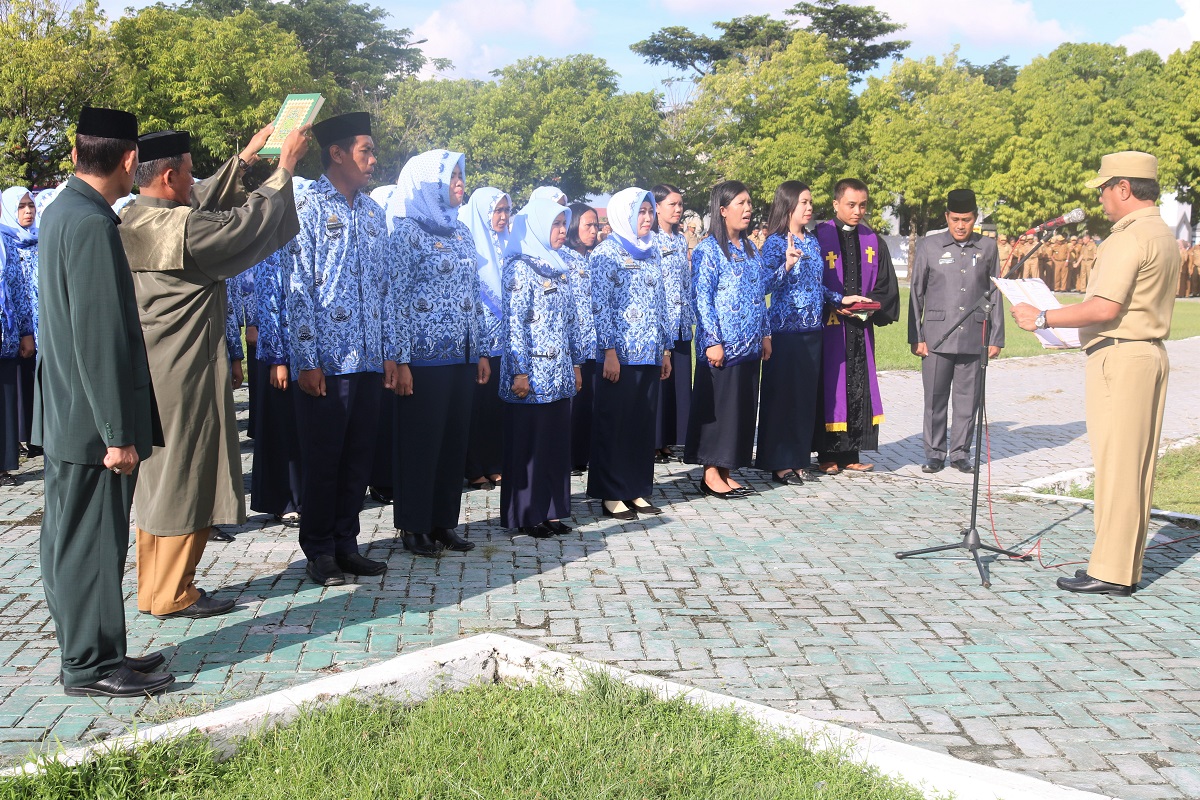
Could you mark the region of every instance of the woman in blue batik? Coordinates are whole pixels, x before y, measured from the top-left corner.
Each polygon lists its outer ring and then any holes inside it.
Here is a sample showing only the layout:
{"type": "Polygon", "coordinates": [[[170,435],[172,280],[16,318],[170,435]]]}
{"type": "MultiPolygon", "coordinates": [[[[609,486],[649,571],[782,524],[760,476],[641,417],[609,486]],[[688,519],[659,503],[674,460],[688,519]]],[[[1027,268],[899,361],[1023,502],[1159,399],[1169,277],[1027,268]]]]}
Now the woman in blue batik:
{"type": "Polygon", "coordinates": [[[815,235],[805,229],[814,214],[810,187],[798,181],[786,181],[776,189],[767,224],[768,236],[761,250],[763,265],[768,274],[771,303],[768,314],[772,338],[772,356],[762,367],[756,468],[771,472],[776,484],[803,484],[802,474],[810,465],[817,411],[822,349],[822,312],[826,300],[840,302],[823,287],[821,257],[815,235]],[[794,264],[789,260],[789,251],[799,251],[794,264]]]}
{"type": "Polygon", "coordinates": [[[10,473],[19,468],[19,454],[18,363],[20,359],[29,359],[34,351],[33,321],[29,292],[18,257],[9,247],[9,235],[0,236],[0,486],[15,486],[17,481],[10,473]]]}
{"type": "MultiPolygon", "coordinates": [[[[38,313],[38,241],[35,200],[25,187],[15,186],[4,191],[0,197],[0,233],[5,251],[18,262],[28,293],[28,305],[36,344],[38,313]]],[[[32,426],[35,354],[18,361],[18,396],[19,441],[25,444],[30,457],[41,455],[41,447],[29,445],[32,426]]]]}
{"type": "MultiPolygon", "coordinates": [[[[761,362],[771,358],[771,339],[765,300],[767,287],[759,254],[747,235],[753,208],[748,190],[741,182],[729,181],[714,186],[710,197],[711,233],[693,252],[692,264],[697,311],[695,384],[684,461],[704,466],[701,488],[704,494],[729,499],[744,497],[749,491],[733,478],[729,471],[752,464],[761,362]]],[[[787,264],[794,265],[799,252],[788,251],[787,264]]]]}
{"type": "Polygon", "coordinates": [[[568,205],[568,199],[566,195],[562,190],[552,186],[539,186],[532,191],[529,199],[529,203],[535,200],[548,200],[565,207],[568,205]]]}
{"type": "Polygon", "coordinates": [[[655,244],[660,250],[668,320],[668,331],[672,338],[672,379],[663,383],[658,409],[656,429],[656,461],[667,464],[674,456],[672,446],[685,442],[692,392],[692,341],[694,321],[694,302],[687,240],[682,231],[683,199],[680,189],[668,184],[659,184],[652,189],[656,203],[656,219],[653,227],[655,244]]]}
{"type": "Polygon", "coordinates": [[[588,468],[592,430],[592,414],[597,371],[595,313],[589,258],[598,241],[599,225],[597,211],[584,203],[570,204],[571,215],[568,224],[566,245],[558,251],[568,269],[569,283],[575,303],[576,320],[582,339],[585,357],[582,367],[582,384],[571,405],[571,449],[572,475],[581,477],[588,468]]]}
{"type": "Polygon", "coordinates": [[[505,403],[504,468],[505,479],[501,489],[501,517],[504,525],[539,539],[571,531],[560,519],[570,516],[570,454],[571,398],[578,392],[582,379],[580,369],[584,356],[567,266],[560,256],[571,211],[550,200],[532,200],[516,220],[503,270],[503,345],[499,373],[500,396],[505,403]]]}
{"type": "Polygon", "coordinates": [[[476,545],[454,532],[459,520],[462,486],[475,384],[486,384],[490,378],[489,347],[479,287],[478,256],[470,231],[457,217],[464,195],[464,156],[458,153],[435,149],[411,158],[402,169],[391,202],[397,214],[390,234],[393,266],[388,295],[391,308],[385,350],[385,384],[398,395],[394,403],[394,520],[405,547],[416,555],[437,556],[443,548],[471,551],[476,545]]]}
{"type": "MultiPolygon", "coordinates": [[[[509,232],[511,200],[508,194],[494,187],[484,187],[474,191],[468,203],[460,208],[459,218],[470,230],[478,258],[478,270],[480,293],[486,329],[486,350],[494,366],[502,350],[502,310],[501,273],[509,232]]],[[[491,489],[501,482],[504,456],[503,442],[504,404],[500,398],[499,369],[492,369],[488,383],[477,386],[473,405],[465,470],[468,489],[491,489]]]]}
{"type": "Polygon", "coordinates": [[[655,420],[661,381],[670,377],[672,338],[667,329],[667,315],[661,270],[661,255],[650,234],[655,212],[652,194],[637,187],[617,192],[609,201],[608,216],[613,233],[593,250],[590,262],[596,308],[597,356],[604,363],[595,391],[591,461],[587,493],[603,501],[604,514],[624,521],[636,519],[639,513],[658,514],[661,510],[650,502],[653,486],[655,420]]]}

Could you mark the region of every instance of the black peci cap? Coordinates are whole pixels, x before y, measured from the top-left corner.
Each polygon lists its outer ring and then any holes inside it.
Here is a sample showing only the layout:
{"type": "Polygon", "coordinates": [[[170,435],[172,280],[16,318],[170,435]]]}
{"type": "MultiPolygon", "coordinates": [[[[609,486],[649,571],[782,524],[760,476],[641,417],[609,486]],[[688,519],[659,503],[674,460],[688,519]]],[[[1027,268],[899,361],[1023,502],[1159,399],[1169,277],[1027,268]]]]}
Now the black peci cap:
{"type": "Polygon", "coordinates": [[[138,138],[139,156],[139,161],[146,163],[161,159],[181,156],[190,152],[190,134],[186,131],[165,130],[144,135],[138,138]]]}
{"type": "Polygon", "coordinates": [[[337,142],[362,135],[372,136],[370,113],[366,112],[352,112],[327,119],[313,125],[312,132],[322,150],[337,142]]]}
{"type": "Polygon", "coordinates": [[[134,141],[138,140],[138,125],[136,117],[131,112],[87,106],[81,109],[76,130],[77,134],[102,138],[134,141]]]}
{"type": "Polygon", "coordinates": [[[975,193],[969,189],[956,189],[949,192],[947,198],[947,210],[951,213],[976,213],[978,209],[975,193]]]}

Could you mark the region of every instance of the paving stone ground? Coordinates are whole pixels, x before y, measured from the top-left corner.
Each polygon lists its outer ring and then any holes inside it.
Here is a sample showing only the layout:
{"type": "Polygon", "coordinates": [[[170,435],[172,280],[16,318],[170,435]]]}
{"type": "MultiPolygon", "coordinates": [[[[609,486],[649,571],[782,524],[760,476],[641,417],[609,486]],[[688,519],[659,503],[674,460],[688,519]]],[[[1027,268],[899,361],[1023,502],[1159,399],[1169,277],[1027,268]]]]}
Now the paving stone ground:
{"type": "MultiPolygon", "coordinates": [[[[294,532],[257,515],[227,544],[211,543],[201,566],[202,586],[239,599],[237,611],[213,620],[160,622],[137,614],[131,573],[126,580],[131,653],[163,650],[179,682],[162,701],[97,701],[66,698],[57,683],[58,659],[36,564],[42,498],[40,459],[24,466],[19,487],[0,491],[0,754],[9,759],[96,739],[149,719],[190,713],[478,632],[491,631],[895,738],[960,757],[1123,798],[1200,798],[1200,540],[1194,531],[1155,521],[1141,590],[1129,600],[1070,596],[1054,588],[1054,578],[1072,572],[1091,548],[1092,518],[1088,507],[995,498],[991,505],[1000,542],[1026,550],[1040,539],[1042,564],[986,559],[993,586],[984,590],[972,563],[955,556],[898,561],[896,550],[956,541],[969,513],[969,476],[944,471],[932,480],[920,474],[920,382],[916,373],[890,373],[882,379],[887,415],[877,474],[831,477],[799,487],[776,487],[752,469],[741,474],[760,493],[748,500],[721,503],[698,494],[698,470],[679,463],[658,467],[656,498],[666,514],[626,525],[605,518],[575,480],[575,533],[550,540],[511,537],[499,525],[499,492],[465,494],[462,527],[479,548],[434,560],[412,558],[393,538],[390,509],[369,502],[362,515],[364,553],[389,562],[387,575],[328,590],[306,583],[294,532]]],[[[995,362],[989,371],[993,486],[1010,485],[1090,463],[1083,421],[1081,355],[995,362]]],[[[1190,396],[1200,374],[1200,338],[1168,344],[1173,367],[1165,440],[1200,433],[1200,406],[1190,396]]],[[[988,503],[980,522],[990,540],[988,503]]]]}

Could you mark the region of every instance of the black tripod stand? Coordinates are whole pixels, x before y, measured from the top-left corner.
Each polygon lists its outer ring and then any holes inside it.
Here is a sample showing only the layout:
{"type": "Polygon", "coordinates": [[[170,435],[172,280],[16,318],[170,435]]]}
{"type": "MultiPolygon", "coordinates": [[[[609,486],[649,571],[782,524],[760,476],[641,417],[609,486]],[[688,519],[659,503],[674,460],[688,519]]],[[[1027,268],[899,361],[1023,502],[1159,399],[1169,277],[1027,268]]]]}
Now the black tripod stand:
{"type": "MultiPolygon", "coordinates": [[[[970,520],[969,527],[963,530],[961,542],[895,553],[898,559],[960,549],[965,549],[970,553],[980,574],[982,586],[989,589],[991,585],[989,576],[980,560],[979,550],[1007,556],[1014,559],[1028,560],[1032,557],[983,543],[977,528],[980,477],[981,443],[986,393],[986,380],[988,361],[988,340],[990,317],[997,285],[989,280],[989,289],[951,325],[946,334],[929,350],[934,351],[964,322],[978,310],[984,313],[982,329],[980,365],[974,401],[974,470],[970,520]]],[[[1004,277],[1019,273],[1025,263],[1042,245],[1041,239],[1004,277]]]]}

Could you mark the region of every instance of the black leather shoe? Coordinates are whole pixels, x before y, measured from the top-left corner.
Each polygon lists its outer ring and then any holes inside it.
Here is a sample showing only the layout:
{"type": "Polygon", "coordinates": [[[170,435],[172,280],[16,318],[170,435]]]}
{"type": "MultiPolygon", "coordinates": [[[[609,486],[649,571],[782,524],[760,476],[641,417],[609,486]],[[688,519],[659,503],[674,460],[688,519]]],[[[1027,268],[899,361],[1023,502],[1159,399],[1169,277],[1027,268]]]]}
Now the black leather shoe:
{"type": "Polygon", "coordinates": [[[227,543],[234,542],[236,537],[214,526],[210,529],[209,540],[214,542],[227,543]]]}
{"type": "Polygon", "coordinates": [[[562,535],[570,532],[574,529],[559,520],[552,520],[544,523],[543,524],[550,528],[555,534],[562,535]]]}
{"type": "Polygon", "coordinates": [[[146,656],[140,657],[125,656],[124,665],[130,669],[139,672],[148,673],[164,663],[165,659],[162,653],[154,653],[146,656]]]}
{"type": "Polygon", "coordinates": [[[8,472],[2,472],[0,475],[0,486],[7,487],[13,487],[17,485],[16,479],[8,472]]]}
{"type": "Polygon", "coordinates": [[[922,467],[922,472],[930,474],[939,472],[943,470],[945,466],[945,463],[943,459],[929,459],[922,467]]]}
{"type": "Polygon", "coordinates": [[[582,477],[586,471],[586,467],[576,467],[571,470],[571,476],[576,477],[582,477]]]}
{"type": "Polygon", "coordinates": [[[741,486],[737,487],[731,488],[730,495],[737,497],[746,497],[757,493],[755,490],[747,486],[741,486]]]}
{"type": "Polygon", "coordinates": [[[429,534],[403,532],[401,537],[404,548],[415,555],[430,557],[437,557],[442,551],[442,546],[433,540],[429,534]]]}
{"type": "Polygon", "coordinates": [[[345,576],[333,555],[323,555],[309,561],[306,567],[306,571],[309,577],[314,583],[324,586],[339,586],[345,584],[345,576]]]}
{"type": "Polygon", "coordinates": [[[662,509],[650,503],[642,498],[636,498],[633,500],[626,501],[626,505],[639,514],[657,515],[662,513],[662,509]],[[643,501],[639,504],[637,500],[643,501]]]}
{"type": "Polygon", "coordinates": [[[1134,587],[1125,585],[1110,583],[1090,577],[1085,573],[1083,577],[1067,578],[1060,578],[1056,581],[1058,588],[1075,593],[1094,594],[1103,594],[1127,597],[1132,595],[1134,587]]]}
{"type": "Polygon", "coordinates": [[[468,482],[466,485],[466,491],[475,491],[479,490],[486,491],[490,491],[495,488],[494,484],[489,480],[485,479],[479,482],[468,482]]]}
{"type": "Polygon", "coordinates": [[[788,471],[782,475],[772,474],[772,479],[774,483],[781,485],[802,485],[804,481],[800,474],[794,471],[788,471]]]}
{"type": "Polygon", "coordinates": [[[618,501],[605,501],[602,506],[604,516],[613,518],[622,521],[632,521],[638,518],[637,512],[633,509],[628,507],[624,510],[620,511],[614,511],[609,509],[607,503],[610,502],[620,502],[618,501]]]}
{"type": "Polygon", "coordinates": [[[388,569],[385,562],[369,559],[357,553],[350,553],[344,555],[340,555],[335,558],[337,566],[345,573],[361,576],[375,576],[383,574],[388,569]]]}
{"type": "Polygon", "coordinates": [[[521,534],[527,535],[536,538],[550,538],[554,536],[555,532],[547,523],[543,522],[535,526],[522,526],[518,529],[521,534]]]}
{"type": "Polygon", "coordinates": [[[701,486],[702,494],[719,499],[734,499],[742,496],[733,490],[721,492],[711,488],[702,479],[701,486]]]}
{"type": "Polygon", "coordinates": [[[390,487],[383,487],[369,486],[368,491],[370,498],[376,502],[385,505],[392,505],[394,500],[393,491],[390,487]]]}
{"type": "Polygon", "coordinates": [[[951,466],[963,473],[974,473],[974,468],[973,464],[970,460],[963,458],[965,459],[958,459],[951,462],[951,466]]]}
{"type": "Polygon", "coordinates": [[[169,674],[147,675],[123,665],[110,675],[85,686],[73,687],[65,687],[64,692],[67,696],[78,697],[98,696],[120,698],[147,696],[159,693],[174,682],[174,676],[169,674]]]}
{"type": "Polygon", "coordinates": [[[178,611],[163,615],[155,614],[156,618],[161,620],[182,618],[187,619],[197,619],[221,615],[227,613],[233,609],[236,603],[235,599],[218,600],[207,594],[203,594],[191,605],[178,611]]]}
{"type": "Polygon", "coordinates": [[[435,528],[431,537],[434,541],[443,545],[448,549],[458,552],[467,552],[476,548],[476,544],[458,535],[454,529],[440,528],[435,528]]]}

